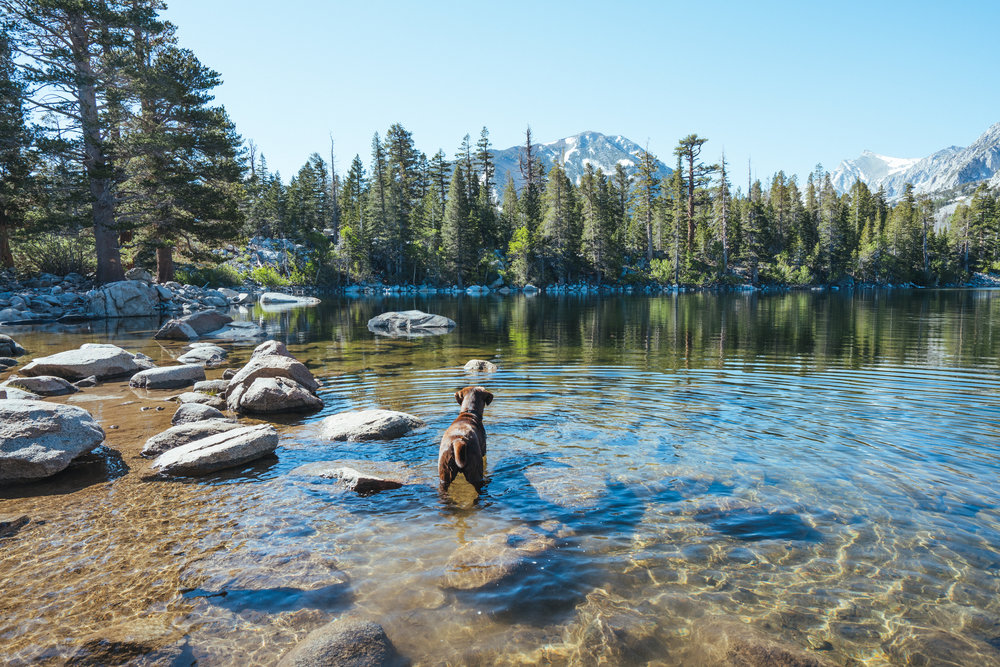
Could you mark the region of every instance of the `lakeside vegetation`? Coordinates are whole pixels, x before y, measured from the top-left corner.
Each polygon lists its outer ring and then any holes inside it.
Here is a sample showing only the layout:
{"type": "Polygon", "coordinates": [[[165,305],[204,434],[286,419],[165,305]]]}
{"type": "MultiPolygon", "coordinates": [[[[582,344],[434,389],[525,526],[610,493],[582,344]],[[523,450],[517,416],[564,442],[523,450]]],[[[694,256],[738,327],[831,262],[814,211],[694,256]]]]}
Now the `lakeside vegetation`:
{"type": "Polygon", "coordinates": [[[94,273],[99,284],[121,279],[128,265],[154,268],[158,281],[172,280],[180,262],[186,275],[212,276],[278,285],[288,281],[340,285],[362,281],[469,285],[502,279],[509,284],[565,282],[690,285],[904,283],[931,285],[963,282],[975,271],[1000,271],[1000,208],[997,193],[982,184],[950,217],[946,227],[935,228],[937,202],[908,188],[897,202],[857,181],[848,193],[838,193],[820,166],[801,183],[782,172],[737,187],[723,153],[709,159],[704,136],[681,137],[670,157],[640,151],[634,175],[620,164],[608,175],[589,165],[578,183],[571,182],[561,164],[543,164],[528,129],[521,152],[519,188],[511,178],[498,184],[487,128],[475,142],[466,134],[451,159],[442,149],[428,157],[401,123],[373,136],[368,162],[355,155],[345,175],[337,172],[332,143],[329,161],[315,152],[286,184],[252,140],[245,140],[211,94],[221,77],[177,44],[174,27],[159,17],[166,4],[157,0],[0,0],[3,21],[0,39],[0,262],[22,273],[94,273]],[[210,271],[225,246],[243,247],[252,236],[292,240],[310,251],[280,265],[210,271]],[[672,175],[662,180],[654,176],[661,161],[672,165],[672,175]]]}

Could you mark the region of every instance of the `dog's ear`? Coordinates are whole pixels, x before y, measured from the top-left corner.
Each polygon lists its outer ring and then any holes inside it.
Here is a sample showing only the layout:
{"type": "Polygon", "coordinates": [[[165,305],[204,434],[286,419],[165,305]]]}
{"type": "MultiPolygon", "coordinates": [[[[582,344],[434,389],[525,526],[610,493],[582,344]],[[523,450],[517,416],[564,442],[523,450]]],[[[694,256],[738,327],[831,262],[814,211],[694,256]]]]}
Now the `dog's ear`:
{"type": "Polygon", "coordinates": [[[494,397],[492,393],[484,390],[481,392],[484,397],[485,403],[486,405],[490,405],[494,397]]]}
{"type": "Polygon", "coordinates": [[[462,404],[464,397],[465,389],[460,389],[455,392],[455,398],[457,402],[457,403],[462,404]]]}

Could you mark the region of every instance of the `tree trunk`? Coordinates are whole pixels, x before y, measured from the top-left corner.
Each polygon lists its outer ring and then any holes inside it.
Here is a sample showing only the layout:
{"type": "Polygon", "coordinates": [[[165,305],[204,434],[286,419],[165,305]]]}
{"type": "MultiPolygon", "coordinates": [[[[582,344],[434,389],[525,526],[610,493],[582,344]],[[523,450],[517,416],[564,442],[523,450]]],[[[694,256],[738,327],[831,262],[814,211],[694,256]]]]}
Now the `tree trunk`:
{"type": "Polygon", "coordinates": [[[10,269],[14,268],[14,260],[11,251],[9,239],[9,225],[0,223],[0,265],[4,268],[10,269]]]}
{"type": "Polygon", "coordinates": [[[157,275],[156,279],[158,283],[163,283],[174,280],[175,271],[172,255],[172,247],[168,246],[160,246],[156,248],[157,271],[157,275]]]}
{"type": "Polygon", "coordinates": [[[106,155],[101,130],[96,91],[96,77],[90,65],[87,29],[82,14],[73,11],[70,15],[70,37],[75,68],[79,82],[76,92],[79,107],[84,149],[83,165],[88,179],[93,202],[93,216],[97,263],[97,283],[102,284],[122,280],[124,275],[121,265],[117,234],[114,229],[115,217],[115,208],[110,165],[106,155]]]}

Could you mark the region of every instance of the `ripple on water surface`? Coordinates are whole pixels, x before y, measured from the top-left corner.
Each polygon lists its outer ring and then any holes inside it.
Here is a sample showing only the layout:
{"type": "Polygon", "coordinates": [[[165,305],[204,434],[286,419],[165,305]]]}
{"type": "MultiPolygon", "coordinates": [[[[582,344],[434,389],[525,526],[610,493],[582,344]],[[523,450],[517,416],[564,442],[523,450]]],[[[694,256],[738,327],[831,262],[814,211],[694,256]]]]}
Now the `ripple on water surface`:
{"type": "MultiPolygon", "coordinates": [[[[122,400],[123,385],[88,406],[104,424],[122,423],[96,460],[37,491],[3,489],[0,513],[27,513],[34,521],[0,546],[5,592],[0,604],[0,645],[8,663],[142,653],[216,664],[269,664],[320,624],[344,613],[378,620],[403,654],[420,664],[645,664],[754,664],[783,657],[839,664],[897,664],[912,661],[997,664],[1000,653],[1000,517],[996,484],[1000,422],[996,297],[964,292],[836,298],[826,295],[573,299],[330,301],[317,309],[263,315],[265,325],[317,374],[326,406],[320,414],[284,419],[278,456],[199,480],[168,482],[144,480],[149,463],[137,456],[145,437],[164,428],[170,413],[137,412],[156,396],[122,400]],[[436,488],[437,440],[458,411],[453,391],[467,384],[486,384],[497,398],[487,409],[488,484],[482,497],[460,481],[444,496],[436,488]],[[327,414],[368,407],[400,409],[423,418],[428,426],[389,443],[326,442],[315,426],[327,414]],[[375,312],[410,307],[439,312],[460,322],[449,336],[407,341],[375,338],[363,326],[375,312]],[[302,467],[322,460],[386,466],[408,482],[398,490],[360,497],[302,467]],[[501,368],[494,374],[467,373],[460,368],[468,358],[492,358],[501,368]]],[[[177,350],[151,342],[143,331],[65,331],[57,335],[21,332],[30,349],[68,349],[88,340],[114,340],[168,363],[177,350]]],[[[245,361],[250,349],[234,349],[232,364],[245,361]]]]}

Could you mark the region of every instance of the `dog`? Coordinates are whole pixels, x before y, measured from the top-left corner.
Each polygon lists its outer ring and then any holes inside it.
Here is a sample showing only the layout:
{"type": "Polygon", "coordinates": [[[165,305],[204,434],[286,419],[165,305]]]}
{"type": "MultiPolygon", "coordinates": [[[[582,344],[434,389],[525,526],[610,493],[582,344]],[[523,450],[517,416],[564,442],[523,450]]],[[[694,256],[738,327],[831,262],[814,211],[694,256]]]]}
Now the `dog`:
{"type": "Polygon", "coordinates": [[[461,471],[468,482],[480,490],[484,483],[484,458],[486,454],[486,435],[482,420],[484,408],[492,402],[493,394],[481,386],[469,386],[455,392],[455,397],[461,408],[458,416],[447,429],[441,439],[438,464],[441,487],[445,491],[461,471]]]}

